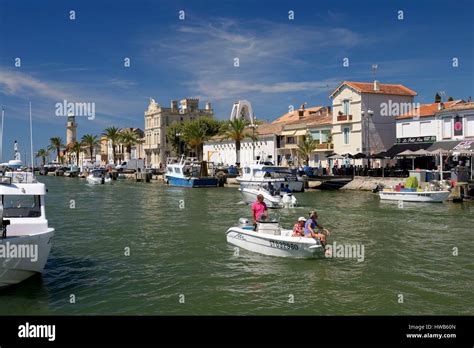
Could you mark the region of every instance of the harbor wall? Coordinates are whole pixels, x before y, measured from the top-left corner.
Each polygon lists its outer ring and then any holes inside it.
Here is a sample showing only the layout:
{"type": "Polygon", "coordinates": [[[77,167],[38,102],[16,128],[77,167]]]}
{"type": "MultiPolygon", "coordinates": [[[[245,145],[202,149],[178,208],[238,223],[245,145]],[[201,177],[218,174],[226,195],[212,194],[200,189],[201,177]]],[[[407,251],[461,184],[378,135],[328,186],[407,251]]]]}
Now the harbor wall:
{"type": "Polygon", "coordinates": [[[378,183],[382,184],[386,187],[389,187],[401,183],[405,182],[406,178],[381,177],[369,177],[355,176],[353,180],[341,188],[341,190],[365,190],[370,191],[375,188],[378,183]]]}

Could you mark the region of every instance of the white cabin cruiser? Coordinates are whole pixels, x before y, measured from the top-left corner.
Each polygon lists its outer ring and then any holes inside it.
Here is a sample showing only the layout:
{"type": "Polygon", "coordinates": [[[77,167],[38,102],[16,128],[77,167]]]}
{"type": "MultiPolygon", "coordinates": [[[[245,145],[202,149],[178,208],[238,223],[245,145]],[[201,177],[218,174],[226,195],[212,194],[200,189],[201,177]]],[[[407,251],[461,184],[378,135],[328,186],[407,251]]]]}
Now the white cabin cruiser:
{"type": "Polygon", "coordinates": [[[284,192],[276,192],[275,191],[273,195],[266,187],[240,187],[239,190],[243,197],[245,203],[250,204],[256,201],[258,195],[260,194],[264,197],[264,201],[269,208],[291,208],[296,207],[298,203],[296,199],[292,193],[284,192]]]}
{"type": "Polygon", "coordinates": [[[274,187],[279,188],[282,184],[287,185],[292,192],[300,192],[304,191],[303,179],[290,169],[285,167],[276,166],[259,164],[251,164],[253,165],[244,166],[242,170],[242,175],[236,178],[242,188],[251,187],[258,187],[270,182],[272,183],[274,187]]]}
{"type": "Polygon", "coordinates": [[[8,172],[0,177],[0,194],[1,198],[0,209],[1,232],[0,241],[0,287],[16,284],[28,278],[36,273],[42,273],[48,258],[52,245],[52,239],[54,235],[54,229],[48,226],[48,222],[45,215],[45,199],[46,189],[44,184],[37,182],[32,173],[22,172],[8,172]]]}
{"type": "Polygon", "coordinates": [[[253,231],[253,226],[248,219],[240,218],[237,226],[229,228],[226,233],[227,242],[238,247],[254,252],[266,255],[283,257],[306,258],[324,257],[325,251],[319,240],[303,237],[292,237],[292,230],[283,229],[280,225],[278,219],[267,221],[263,221],[257,222],[257,230],[253,231]]]}
{"type": "Polygon", "coordinates": [[[88,183],[93,185],[98,184],[108,184],[112,183],[112,179],[108,172],[107,171],[103,169],[95,169],[90,172],[86,179],[88,183]]]}

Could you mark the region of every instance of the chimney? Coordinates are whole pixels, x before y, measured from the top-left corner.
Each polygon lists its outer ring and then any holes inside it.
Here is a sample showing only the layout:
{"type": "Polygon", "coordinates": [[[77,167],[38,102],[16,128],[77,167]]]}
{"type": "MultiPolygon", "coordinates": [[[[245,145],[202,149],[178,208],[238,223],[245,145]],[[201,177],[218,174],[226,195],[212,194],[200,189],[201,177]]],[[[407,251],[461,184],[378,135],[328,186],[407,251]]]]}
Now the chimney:
{"type": "Polygon", "coordinates": [[[374,91],[378,91],[380,90],[379,81],[375,80],[374,79],[373,86],[374,91]]]}
{"type": "Polygon", "coordinates": [[[438,105],[438,110],[443,110],[444,108],[444,103],[443,102],[439,102],[438,105]]]}

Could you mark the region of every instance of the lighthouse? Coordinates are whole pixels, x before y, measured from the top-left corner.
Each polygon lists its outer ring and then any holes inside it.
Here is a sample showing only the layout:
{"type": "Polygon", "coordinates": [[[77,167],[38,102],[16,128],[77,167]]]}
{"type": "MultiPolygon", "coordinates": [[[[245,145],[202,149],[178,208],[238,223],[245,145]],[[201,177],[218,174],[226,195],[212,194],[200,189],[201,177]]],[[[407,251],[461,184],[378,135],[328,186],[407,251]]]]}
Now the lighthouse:
{"type": "Polygon", "coordinates": [[[77,124],[75,120],[75,116],[73,114],[69,114],[68,117],[66,127],[67,131],[66,136],[66,145],[69,145],[76,142],[77,140],[77,124]]]}

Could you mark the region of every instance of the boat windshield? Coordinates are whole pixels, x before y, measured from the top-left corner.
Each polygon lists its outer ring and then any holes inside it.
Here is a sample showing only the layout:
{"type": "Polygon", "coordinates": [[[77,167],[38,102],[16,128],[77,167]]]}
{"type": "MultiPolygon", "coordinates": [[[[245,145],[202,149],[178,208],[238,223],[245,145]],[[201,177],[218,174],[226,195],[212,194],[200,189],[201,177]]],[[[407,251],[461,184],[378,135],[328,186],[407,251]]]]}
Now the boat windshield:
{"type": "Polygon", "coordinates": [[[40,217],[41,215],[40,195],[2,195],[3,213],[3,217],[6,218],[40,217]]]}

